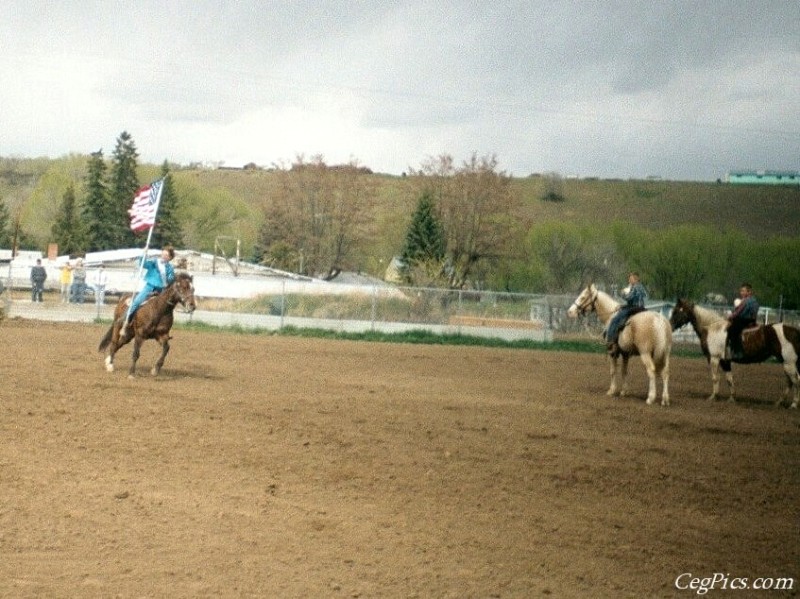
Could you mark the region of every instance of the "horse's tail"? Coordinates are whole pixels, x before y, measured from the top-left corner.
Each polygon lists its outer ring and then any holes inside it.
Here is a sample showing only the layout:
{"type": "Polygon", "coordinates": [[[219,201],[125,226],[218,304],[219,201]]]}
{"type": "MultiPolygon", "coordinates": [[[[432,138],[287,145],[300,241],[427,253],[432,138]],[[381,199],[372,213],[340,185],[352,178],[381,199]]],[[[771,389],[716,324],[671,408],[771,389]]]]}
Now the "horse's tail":
{"type": "Polygon", "coordinates": [[[113,333],[114,324],[112,323],[105,335],[102,339],[97,350],[102,352],[108,347],[111,342],[113,333]]]}
{"type": "Polygon", "coordinates": [[[659,326],[655,327],[653,359],[657,370],[659,373],[668,363],[670,356],[672,345],[672,327],[666,319],[658,319],[659,326]]]}

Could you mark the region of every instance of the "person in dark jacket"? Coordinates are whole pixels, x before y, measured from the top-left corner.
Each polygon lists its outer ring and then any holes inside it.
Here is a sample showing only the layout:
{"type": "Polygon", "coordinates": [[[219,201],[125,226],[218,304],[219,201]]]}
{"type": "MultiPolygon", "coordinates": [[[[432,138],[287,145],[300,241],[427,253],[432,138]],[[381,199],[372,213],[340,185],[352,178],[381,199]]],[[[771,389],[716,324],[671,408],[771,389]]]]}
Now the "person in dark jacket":
{"type": "Polygon", "coordinates": [[[736,360],[741,359],[743,355],[742,333],[744,329],[756,325],[759,308],[759,305],[753,293],[752,285],[746,282],[741,285],[739,290],[740,300],[728,318],[729,321],[727,342],[731,351],[731,359],[736,360]]]}
{"type": "Polygon", "coordinates": [[[626,302],[617,312],[610,321],[605,334],[608,352],[613,356],[617,356],[619,352],[618,339],[619,332],[629,317],[636,313],[644,310],[647,297],[646,289],[640,281],[639,273],[635,272],[630,272],[628,278],[628,286],[622,290],[622,297],[626,302]]]}
{"type": "Polygon", "coordinates": [[[43,294],[44,284],[47,278],[47,274],[46,270],[42,265],[42,260],[37,258],[36,265],[31,268],[30,278],[32,289],[32,302],[43,302],[43,294]]]}

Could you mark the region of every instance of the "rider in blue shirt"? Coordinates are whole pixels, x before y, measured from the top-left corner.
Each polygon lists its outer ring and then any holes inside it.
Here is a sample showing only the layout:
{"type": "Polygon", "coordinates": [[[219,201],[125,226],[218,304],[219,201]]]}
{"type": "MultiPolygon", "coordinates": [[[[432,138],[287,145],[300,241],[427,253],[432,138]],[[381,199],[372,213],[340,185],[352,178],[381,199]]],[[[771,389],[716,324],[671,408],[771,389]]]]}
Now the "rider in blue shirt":
{"type": "Polygon", "coordinates": [[[635,272],[630,272],[628,279],[629,286],[622,291],[622,296],[626,302],[617,312],[610,321],[605,333],[608,351],[613,356],[619,352],[618,341],[619,331],[630,316],[645,309],[645,302],[647,298],[647,292],[640,280],[639,274],[635,272]]]}
{"type": "Polygon", "coordinates": [[[145,271],[143,288],[134,297],[129,308],[125,321],[121,330],[121,335],[125,335],[127,326],[136,311],[152,293],[160,293],[175,280],[175,271],[171,262],[175,254],[173,247],[168,245],[162,249],[160,257],[148,259],[142,257],[141,265],[145,271]]]}
{"type": "Polygon", "coordinates": [[[736,306],[728,318],[729,321],[727,341],[731,350],[731,359],[736,360],[741,359],[743,355],[742,333],[744,329],[756,324],[759,309],[759,305],[753,294],[752,286],[748,283],[742,283],[739,291],[741,300],[736,306]]]}

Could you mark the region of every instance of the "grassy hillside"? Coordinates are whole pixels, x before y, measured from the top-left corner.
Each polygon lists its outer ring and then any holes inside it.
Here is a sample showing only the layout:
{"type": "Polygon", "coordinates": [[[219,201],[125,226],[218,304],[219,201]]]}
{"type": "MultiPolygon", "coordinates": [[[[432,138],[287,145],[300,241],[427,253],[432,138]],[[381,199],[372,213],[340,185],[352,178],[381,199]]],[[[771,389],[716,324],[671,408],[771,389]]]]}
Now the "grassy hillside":
{"type": "Polygon", "coordinates": [[[800,232],[800,188],[792,187],[747,186],[718,183],[651,181],[565,180],[562,185],[563,202],[546,202],[541,200],[545,193],[546,181],[542,178],[533,177],[514,181],[525,204],[528,216],[534,221],[567,220],[589,224],[601,224],[623,221],[649,228],[661,228],[684,224],[698,224],[715,225],[721,228],[737,228],[758,239],[774,236],[797,236],[800,232]]]}

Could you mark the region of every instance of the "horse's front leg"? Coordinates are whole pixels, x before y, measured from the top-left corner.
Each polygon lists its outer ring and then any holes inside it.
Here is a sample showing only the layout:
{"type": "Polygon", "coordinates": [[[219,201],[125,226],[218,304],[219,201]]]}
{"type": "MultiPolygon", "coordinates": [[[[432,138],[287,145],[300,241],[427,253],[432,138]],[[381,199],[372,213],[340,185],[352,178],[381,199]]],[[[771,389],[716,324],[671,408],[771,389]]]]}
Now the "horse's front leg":
{"type": "Polygon", "coordinates": [[[136,364],[139,358],[142,341],[138,336],[133,339],[132,361],[131,366],[129,372],[129,378],[135,378],[136,364]]]}
{"type": "MultiPolygon", "coordinates": [[[[729,395],[728,400],[730,402],[735,402],[735,388],[733,375],[732,370],[732,362],[728,360],[720,360],[719,363],[721,366],[725,376],[726,382],[728,386],[729,395]]],[[[717,386],[717,391],[720,389],[717,386]]]]}
{"type": "Polygon", "coordinates": [[[170,349],[169,338],[167,335],[161,341],[162,348],[162,352],[160,357],[154,366],[151,370],[151,375],[154,376],[158,375],[165,361],[165,359],[170,349]]]}
{"type": "Polygon", "coordinates": [[[719,371],[720,359],[717,357],[710,357],[709,362],[709,366],[712,383],[712,391],[708,399],[712,401],[717,399],[719,391],[720,378],[719,371]]]}
{"type": "Polygon", "coordinates": [[[628,392],[628,373],[629,361],[630,357],[629,354],[623,354],[621,358],[620,376],[621,380],[620,397],[625,396],[628,392]]]}
{"type": "Polygon", "coordinates": [[[617,367],[618,357],[609,355],[610,379],[610,386],[606,394],[609,396],[613,396],[617,394],[617,367]]]}

